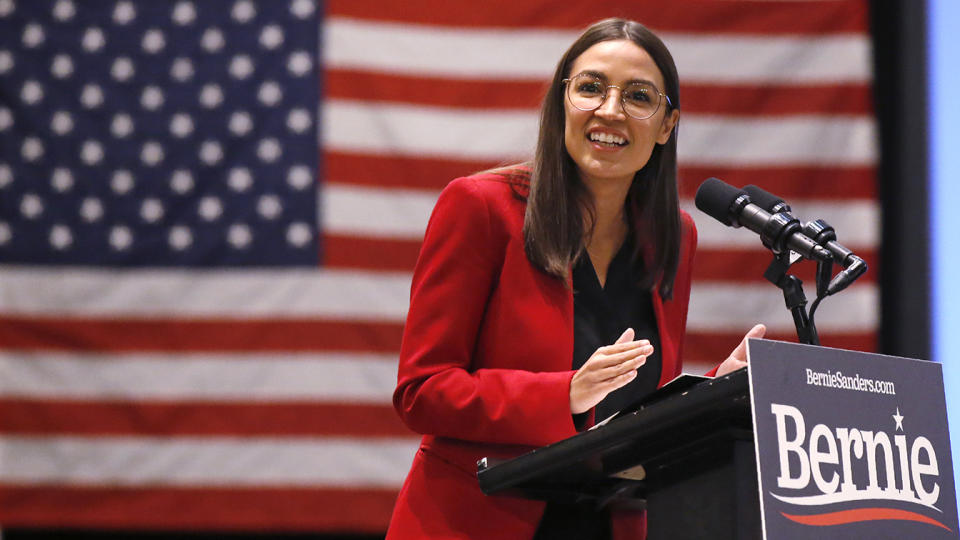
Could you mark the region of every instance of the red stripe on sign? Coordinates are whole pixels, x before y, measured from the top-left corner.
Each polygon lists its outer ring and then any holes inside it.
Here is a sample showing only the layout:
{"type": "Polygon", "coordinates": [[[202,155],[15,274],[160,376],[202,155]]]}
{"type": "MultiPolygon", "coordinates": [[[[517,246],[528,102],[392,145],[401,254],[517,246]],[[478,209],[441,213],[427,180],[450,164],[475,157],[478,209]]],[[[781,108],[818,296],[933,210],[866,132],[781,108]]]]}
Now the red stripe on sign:
{"type": "Polygon", "coordinates": [[[756,185],[789,201],[799,198],[808,199],[831,199],[837,201],[861,199],[877,199],[876,172],[874,167],[691,167],[681,167],[679,189],[682,198],[693,199],[699,186],[705,178],[716,177],[734,186],[756,185]]]}
{"type": "Polygon", "coordinates": [[[829,526],[868,521],[893,520],[918,522],[940,527],[952,532],[950,528],[939,521],[924,515],[904,510],[889,508],[864,508],[811,515],[793,515],[781,512],[784,517],[801,524],[816,526],[829,526]]]}
{"type": "MultiPolygon", "coordinates": [[[[739,344],[745,334],[751,327],[749,323],[744,325],[743,331],[739,333],[695,331],[688,331],[684,345],[684,357],[686,361],[716,365],[739,344]]],[[[823,345],[834,348],[866,352],[873,352],[877,350],[876,336],[874,332],[852,333],[837,333],[826,331],[820,331],[819,336],[823,345]]],[[[766,335],[766,339],[791,342],[797,342],[797,337],[795,333],[781,333],[773,332],[766,335]]]]}
{"type": "Polygon", "coordinates": [[[82,351],[165,351],[169,352],[184,351],[200,352],[317,351],[331,350],[353,352],[394,352],[399,349],[402,333],[402,324],[357,321],[345,322],[322,320],[249,320],[227,321],[156,319],[149,320],[11,316],[0,316],[0,342],[7,348],[82,351]]]}
{"type": "MultiPolygon", "coordinates": [[[[548,80],[536,82],[481,79],[472,80],[422,76],[399,75],[346,69],[333,69],[326,73],[324,93],[329,98],[472,109],[524,110],[537,111],[547,89],[548,80]]],[[[872,99],[869,85],[850,85],[761,86],[686,84],[681,87],[683,113],[753,116],[804,114],[823,114],[826,110],[832,114],[861,115],[872,114],[872,99]]]]}
{"type": "Polygon", "coordinates": [[[404,2],[378,3],[374,10],[369,4],[347,0],[331,0],[326,3],[328,16],[340,16],[391,22],[479,28],[531,28],[578,29],[604,17],[623,17],[640,21],[659,32],[701,32],[707,30],[715,34],[809,34],[816,35],[867,31],[867,5],[858,1],[751,2],[737,1],[692,1],[625,4],[622,0],[598,0],[591,2],[569,2],[560,7],[551,4],[518,2],[510,0],[493,0],[472,6],[466,11],[460,3],[411,0],[404,2]]]}
{"type": "Polygon", "coordinates": [[[415,435],[404,426],[390,405],[376,405],[333,403],[249,403],[237,404],[182,402],[144,402],[1,399],[0,432],[8,434],[38,435],[221,436],[346,436],[369,437],[409,437],[415,435]]]}
{"type": "MultiPolygon", "coordinates": [[[[349,531],[381,534],[386,529],[397,494],[395,490],[354,488],[315,488],[291,489],[259,487],[255,488],[211,488],[207,489],[167,488],[128,489],[104,487],[40,487],[3,485],[0,489],[0,520],[6,528],[27,527],[61,527],[103,529],[197,530],[270,531],[349,531]]],[[[397,463],[398,468],[409,465],[397,463]]]]}

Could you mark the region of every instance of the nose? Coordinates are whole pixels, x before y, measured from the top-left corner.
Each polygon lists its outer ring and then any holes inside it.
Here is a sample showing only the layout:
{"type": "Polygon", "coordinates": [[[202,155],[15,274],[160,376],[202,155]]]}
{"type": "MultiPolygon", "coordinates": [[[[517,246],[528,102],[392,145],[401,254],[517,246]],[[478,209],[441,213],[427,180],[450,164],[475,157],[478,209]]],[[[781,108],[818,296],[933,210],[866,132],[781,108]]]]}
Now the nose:
{"type": "Polygon", "coordinates": [[[614,86],[609,86],[604,101],[595,111],[597,115],[603,118],[607,118],[618,119],[625,118],[625,114],[621,105],[620,93],[620,89],[614,86]]]}

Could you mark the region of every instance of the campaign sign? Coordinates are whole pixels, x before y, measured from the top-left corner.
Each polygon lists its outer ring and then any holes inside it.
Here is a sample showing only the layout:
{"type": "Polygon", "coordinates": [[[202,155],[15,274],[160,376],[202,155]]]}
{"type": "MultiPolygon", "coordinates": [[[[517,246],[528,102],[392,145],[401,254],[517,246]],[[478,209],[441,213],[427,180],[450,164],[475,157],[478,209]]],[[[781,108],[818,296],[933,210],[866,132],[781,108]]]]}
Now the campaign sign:
{"type": "Polygon", "coordinates": [[[958,519],[941,366],[933,362],[765,340],[750,340],[748,347],[749,368],[764,539],[808,539],[893,538],[958,539],[958,519]]]}

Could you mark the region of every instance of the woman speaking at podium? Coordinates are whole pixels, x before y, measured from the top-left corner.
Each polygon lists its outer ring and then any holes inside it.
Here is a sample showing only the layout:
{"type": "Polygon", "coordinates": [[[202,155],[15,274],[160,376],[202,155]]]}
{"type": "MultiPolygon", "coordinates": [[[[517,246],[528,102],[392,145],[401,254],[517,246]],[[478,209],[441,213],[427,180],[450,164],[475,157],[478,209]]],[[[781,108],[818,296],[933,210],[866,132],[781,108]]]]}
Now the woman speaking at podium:
{"type": "MultiPolygon", "coordinates": [[[[442,191],[429,222],[413,278],[410,305],[404,332],[394,404],[404,423],[424,436],[394,510],[387,539],[473,539],[644,538],[645,524],[643,513],[486,496],[479,490],[476,474],[477,460],[485,456],[509,458],[567,438],[679,374],[696,240],[694,221],[679,208],[677,186],[677,126],[680,116],[678,75],[672,56],[660,39],[639,23],[609,18],[591,25],[562,56],[542,106],[536,152],[532,162],[454,180],[442,191]]],[[[714,372],[721,375],[746,365],[743,343],[714,372]]],[[[764,328],[758,324],[747,337],[762,337],[764,328]]]]}

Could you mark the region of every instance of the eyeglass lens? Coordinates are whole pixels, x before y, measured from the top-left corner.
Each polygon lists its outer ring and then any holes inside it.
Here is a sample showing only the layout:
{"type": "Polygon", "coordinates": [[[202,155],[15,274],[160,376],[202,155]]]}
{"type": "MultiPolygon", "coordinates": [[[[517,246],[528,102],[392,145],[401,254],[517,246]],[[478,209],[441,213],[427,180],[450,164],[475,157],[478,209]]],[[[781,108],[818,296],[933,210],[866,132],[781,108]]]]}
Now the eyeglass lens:
{"type": "MultiPolygon", "coordinates": [[[[657,88],[651,84],[638,82],[634,82],[623,87],[621,91],[621,102],[625,112],[632,117],[639,119],[644,119],[654,115],[660,106],[661,97],[657,88]]],[[[580,74],[571,79],[568,84],[568,95],[572,105],[578,109],[587,111],[599,108],[603,103],[607,95],[607,84],[600,78],[587,74],[580,74]]]]}

